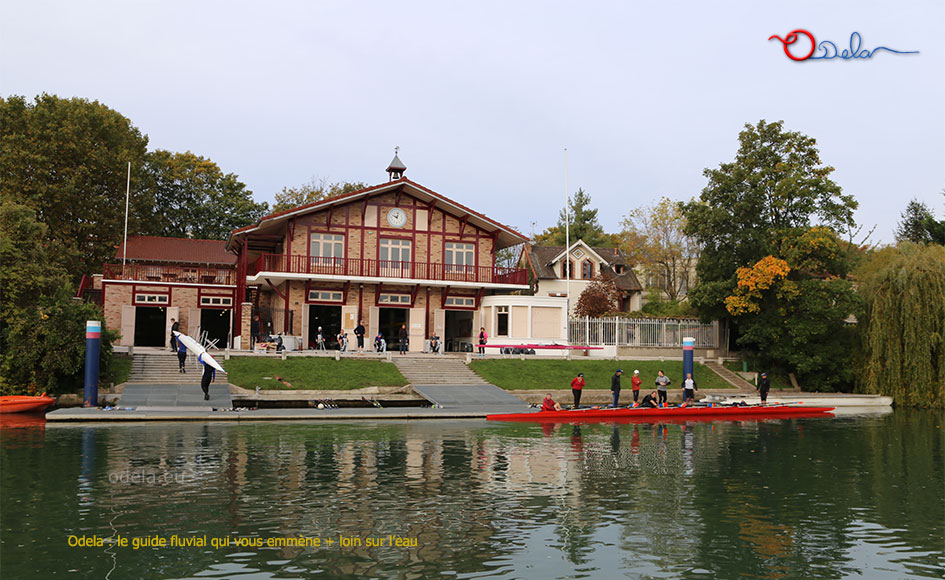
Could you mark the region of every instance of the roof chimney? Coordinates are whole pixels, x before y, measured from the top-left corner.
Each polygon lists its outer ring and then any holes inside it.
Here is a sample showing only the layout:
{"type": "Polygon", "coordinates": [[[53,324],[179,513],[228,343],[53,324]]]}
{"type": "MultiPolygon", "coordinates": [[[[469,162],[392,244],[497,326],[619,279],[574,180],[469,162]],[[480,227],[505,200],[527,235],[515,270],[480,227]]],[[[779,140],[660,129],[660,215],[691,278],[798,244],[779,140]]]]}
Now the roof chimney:
{"type": "Polygon", "coordinates": [[[386,170],[389,175],[389,181],[402,178],[403,174],[407,168],[399,158],[399,145],[395,149],[395,155],[386,170]]]}

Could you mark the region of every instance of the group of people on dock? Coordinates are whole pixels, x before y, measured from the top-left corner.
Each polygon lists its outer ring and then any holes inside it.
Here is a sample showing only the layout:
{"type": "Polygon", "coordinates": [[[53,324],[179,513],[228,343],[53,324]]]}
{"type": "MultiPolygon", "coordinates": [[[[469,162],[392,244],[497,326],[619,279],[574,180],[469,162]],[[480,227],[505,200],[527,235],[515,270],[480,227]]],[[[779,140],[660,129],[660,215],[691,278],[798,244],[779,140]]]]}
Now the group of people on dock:
{"type": "MultiPolygon", "coordinates": [[[[672,382],[670,378],[666,376],[663,370],[659,370],[654,382],[655,390],[644,396],[642,401],[638,400],[643,382],[639,370],[634,370],[631,380],[631,388],[633,396],[633,406],[656,407],[666,404],[668,399],[668,386],[672,382]]],[[[695,402],[695,392],[699,389],[691,373],[687,373],[686,378],[683,382],[683,404],[690,404],[695,402]]],[[[579,373],[571,382],[571,386],[574,403],[573,408],[579,408],[583,389],[586,385],[583,373],[579,373]]],[[[611,378],[612,408],[618,407],[621,390],[622,369],[618,369],[611,378]]],[[[561,406],[553,400],[549,392],[542,403],[542,410],[561,410],[561,406]]]]}

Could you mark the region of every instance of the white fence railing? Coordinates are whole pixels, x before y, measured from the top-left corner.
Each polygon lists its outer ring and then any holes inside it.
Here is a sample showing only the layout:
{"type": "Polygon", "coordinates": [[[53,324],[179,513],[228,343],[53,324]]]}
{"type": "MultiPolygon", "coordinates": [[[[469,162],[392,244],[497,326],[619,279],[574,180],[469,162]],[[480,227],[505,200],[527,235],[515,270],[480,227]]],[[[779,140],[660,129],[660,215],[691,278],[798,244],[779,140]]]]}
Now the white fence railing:
{"type": "Polygon", "coordinates": [[[720,343],[719,326],[717,321],[707,324],[701,322],[697,319],[631,319],[615,317],[613,318],[597,318],[569,319],[568,338],[571,345],[589,345],[593,346],[608,345],[646,347],[681,347],[683,337],[694,337],[696,348],[718,348],[720,343]]]}

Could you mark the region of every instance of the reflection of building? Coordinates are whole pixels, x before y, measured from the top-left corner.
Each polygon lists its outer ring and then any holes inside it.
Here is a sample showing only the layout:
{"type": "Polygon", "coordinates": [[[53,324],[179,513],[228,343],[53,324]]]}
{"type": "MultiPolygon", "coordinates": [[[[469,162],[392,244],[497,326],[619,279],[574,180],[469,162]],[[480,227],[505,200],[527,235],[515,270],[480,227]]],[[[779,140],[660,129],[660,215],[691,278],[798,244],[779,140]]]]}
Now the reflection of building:
{"type": "Polygon", "coordinates": [[[581,294],[592,280],[599,276],[605,281],[612,281],[620,296],[620,310],[626,312],[640,309],[643,289],[631,268],[627,265],[625,256],[621,250],[614,248],[591,248],[580,239],[571,244],[567,252],[563,246],[544,246],[529,244],[525,246],[522,259],[523,265],[527,267],[534,294],[538,296],[567,297],[569,285],[571,294],[570,306],[573,311],[581,294]]]}

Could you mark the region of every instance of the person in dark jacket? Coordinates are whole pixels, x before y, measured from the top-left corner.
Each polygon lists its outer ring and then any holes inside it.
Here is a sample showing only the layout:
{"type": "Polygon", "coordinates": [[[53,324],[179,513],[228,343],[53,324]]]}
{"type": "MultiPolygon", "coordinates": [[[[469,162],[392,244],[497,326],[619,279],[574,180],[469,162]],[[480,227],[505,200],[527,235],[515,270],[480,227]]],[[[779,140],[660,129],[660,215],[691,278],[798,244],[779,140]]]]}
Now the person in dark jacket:
{"type": "Polygon", "coordinates": [[[170,346],[172,351],[177,351],[177,340],[174,332],[179,332],[179,322],[172,318],[171,321],[172,322],[170,336],[170,346]]]}
{"type": "Polygon", "coordinates": [[[364,349],[364,337],[366,330],[363,324],[363,320],[361,320],[358,325],[354,330],[357,342],[357,352],[362,353],[364,349]]]}
{"type": "Polygon", "coordinates": [[[198,359],[204,366],[201,381],[201,387],[204,393],[204,400],[209,400],[209,384],[215,380],[215,370],[212,366],[207,364],[202,360],[198,359]]]}
{"type": "Polygon", "coordinates": [[[615,374],[612,378],[611,390],[613,397],[612,407],[617,407],[621,388],[620,382],[620,378],[623,371],[620,369],[618,369],[615,374]]]}
{"type": "Polygon", "coordinates": [[[649,394],[644,397],[641,403],[641,407],[645,407],[654,408],[659,406],[659,403],[657,401],[658,397],[658,393],[654,390],[649,394]]]}
{"type": "Polygon", "coordinates": [[[179,363],[179,373],[185,373],[185,365],[187,353],[187,349],[183,343],[177,340],[178,344],[177,355],[179,363]]]}
{"type": "Polygon", "coordinates": [[[409,334],[405,324],[402,324],[401,328],[400,328],[398,337],[399,341],[399,350],[400,354],[405,355],[407,351],[409,340],[409,334]]]}
{"type": "Polygon", "coordinates": [[[770,381],[766,372],[762,372],[760,380],[758,386],[756,387],[759,391],[761,399],[762,404],[765,405],[768,393],[770,389],[770,381]]]}

